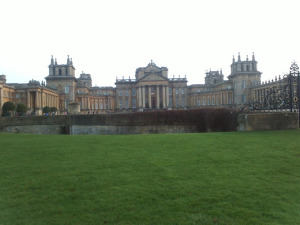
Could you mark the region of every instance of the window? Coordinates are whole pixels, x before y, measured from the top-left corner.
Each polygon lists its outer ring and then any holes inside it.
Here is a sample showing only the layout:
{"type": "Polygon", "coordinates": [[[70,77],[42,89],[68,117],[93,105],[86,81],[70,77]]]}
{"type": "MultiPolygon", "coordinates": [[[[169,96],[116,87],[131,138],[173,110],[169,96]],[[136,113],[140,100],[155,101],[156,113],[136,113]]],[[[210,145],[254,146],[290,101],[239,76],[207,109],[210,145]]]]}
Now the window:
{"type": "Polygon", "coordinates": [[[185,92],[183,87],[182,86],[181,93],[182,94],[186,93],[185,92]]]}
{"type": "Polygon", "coordinates": [[[168,88],[169,94],[170,95],[172,95],[172,88],[170,87],[168,88]]]}
{"type": "Polygon", "coordinates": [[[206,104],[205,97],[203,97],[203,104],[205,107],[206,104]]]}
{"type": "Polygon", "coordinates": [[[242,103],[245,103],[246,102],[246,98],[245,94],[242,94],[242,103]]]}
{"type": "Polygon", "coordinates": [[[169,107],[172,107],[173,106],[172,102],[173,100],[172,96],[169,96],[169,107]]]}
{"type": "Polygon", "coordinates": [[[127,97],[125,100],[125,107],[128,108],[129,106],[129,99],[127,97]]]}
{"type": "Polygon", "coordinates": [[[132,108],[136,108],[136,99],[134,97],[132,100],[132,108]]]}
{"type": "Polygon", "coordinates": [[[132,88],[132,96],[136,96],[136,88],[132,88]]]}
{"type": "Polygon", "coordinates": [[[126,88],[125,92],[125,96],[128,96],[129,94],[128,90],[126,88]]]}
{"type": "Polygon", "coordinates": [[[65,85],[65,93],[68,94],[69,92],[69,86],[67,85],[65,85]]]}
{"type": "Polygon", "coordinates": [[[122,96],[122,90],[119,90],[119,96],[122,96]]]}
{"type": "Polygon", "coordinates": [[[100,109],[103,110],[103,103],[101,101],[100,105],[100,109]]]}
{"type": "Polygon", "coordinates": [[[182,106],[185,107],[185,98],[186,97],[182,96],[182,106]]]}
{"type": "Polygon", "coordinates": [[[179,107],[179,97],[176,97],[176,107],[179,107]]]}
{"type": "Polygon", "coordinates": [[[122,106],[122,98],[120,98],[119,101],[119,107],[121,110],[122,106]]]}
{"type": "Polygon", "coordinates": [[[242,88],[245,88],[245,82],[246,81],[242,80],[242,88]]]}
{"type": "Polygon", "coordinates": [[[200,93],[200,88],[199,89],[198,87],[197,92],[200,93]]]}
{"type": "Polygon", "coordinates": [[[68,109],[68,100],[65,100],[65,108],[68,109]]]}
{"type": "Polygon", "coordinates": [[[180,94],[179,93],[179,88],[176,88],[176,95],[180,94]]]}
{"type": "Polygon", "coordinates": [[[63,70],[59,69],[59,75],[62,75],[62,71],[63,70]]]}

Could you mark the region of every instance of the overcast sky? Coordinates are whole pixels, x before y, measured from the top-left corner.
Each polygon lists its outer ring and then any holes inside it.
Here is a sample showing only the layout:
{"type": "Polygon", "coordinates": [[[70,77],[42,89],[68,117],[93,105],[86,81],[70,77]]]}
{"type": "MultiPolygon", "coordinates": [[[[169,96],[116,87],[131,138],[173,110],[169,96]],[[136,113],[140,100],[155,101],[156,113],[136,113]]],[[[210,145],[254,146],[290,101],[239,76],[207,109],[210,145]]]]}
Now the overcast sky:
{"type": "Polygon", "coordinates": [[[134,78],[136,68],[147,66],[151,59],[159,66],[169,67],[169,78],[187,75],[188,85],[203,83],[206,70],[219,70],[221,67],[226,78],[229,74],[233,55],[237,58],[239,51],[243,60],[248,54],[250,59],[253,51],[258,62],[258,68],[262,73],[262,82],[289,71],[292,60],[300,64],[300,0],[194,0],[91,0],[53,0],[49,1],[33,0],[0,0],[0,74],[6,74],[8,83],[18,82],[25,83],[32,79],[42,81],[48,74],[48,67],[52,54],[59,64],[65,64],[69,54],[76,69],[76,78],[83,71],[92,75],[93,85],[102,86],[114,86],[116,78],[129,77],[134,78]]]}

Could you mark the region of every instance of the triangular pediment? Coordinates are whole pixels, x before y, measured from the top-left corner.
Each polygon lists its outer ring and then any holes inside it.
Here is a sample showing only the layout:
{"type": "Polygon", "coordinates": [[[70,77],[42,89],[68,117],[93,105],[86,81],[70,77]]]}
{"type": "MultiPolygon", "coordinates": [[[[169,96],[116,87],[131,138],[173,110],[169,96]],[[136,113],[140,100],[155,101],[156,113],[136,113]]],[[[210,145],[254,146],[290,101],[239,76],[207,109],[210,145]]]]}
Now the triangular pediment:
{"type": "Polygon", "coordinates": [[[154,64],[150,64],[145,68],[145,72],[158,72],[162,70],[154,64]]]}
{"type": "Polygon", "coordinates": [[[152,73],[150,74],[149,74],[141,78],[139,81],[163,81],[168,80],[167,78],[160,75],[158,74],[152,73]]]}

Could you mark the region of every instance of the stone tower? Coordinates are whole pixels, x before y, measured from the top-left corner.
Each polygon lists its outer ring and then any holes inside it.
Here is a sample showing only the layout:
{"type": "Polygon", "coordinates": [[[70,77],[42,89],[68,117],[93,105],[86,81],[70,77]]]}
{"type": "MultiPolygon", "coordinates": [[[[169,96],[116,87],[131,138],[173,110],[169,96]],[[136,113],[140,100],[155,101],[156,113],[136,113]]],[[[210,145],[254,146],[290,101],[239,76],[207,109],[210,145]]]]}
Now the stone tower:
{"type": "Polygon", "coordinates": [[[57,60],[54,61],[53,56],[51,58],[51,62],[49,66],[49,75],[45,78],[47,82],[47,86],[50,88],[55,89],[60,93],[60,100],[59,107],[64,109],[68,109],[68,104],[71,103],[75,102],[75,89],[78,82],[75,77],[75,69],[73,65],[72,59],[70,59],[68,55],[67,64],[57,64],[57,60]]]}
{"type": "Polygon", "coordinates": [[[249,60],[247,55],[247,57],[245,61],[241,61],[241,58],[239,53],[238,55],[238,59],[236,62],[234,56],[233,57],[233,61],[231,65],[231,73],[228,77],[229,81],[231,81],[233,84],[234,91],[233,96],[233,102],[236,106],[237,107],[242,106],[248,102],[251,98],[251,88],[261,83],[261,75],[262,73],[257,70],[257,61],[255,60],[255,56],[253,52],[252,59],[253,60],[249,60]]]}
{"type": "Polygon", "coordinates": [[[222,83],[223,81],[224,75],[223,77],[222,70],[219,71],[221,72],[217,71],[212,71],[206,72],[205,81],[205,85],[218,85],[222,83]]]}

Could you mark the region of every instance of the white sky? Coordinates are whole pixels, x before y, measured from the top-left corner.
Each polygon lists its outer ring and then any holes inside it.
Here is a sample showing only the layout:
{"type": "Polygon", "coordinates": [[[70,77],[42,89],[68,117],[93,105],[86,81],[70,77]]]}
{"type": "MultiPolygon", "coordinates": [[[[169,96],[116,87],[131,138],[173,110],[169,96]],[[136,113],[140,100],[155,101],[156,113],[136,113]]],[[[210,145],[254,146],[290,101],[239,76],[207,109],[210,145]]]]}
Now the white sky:
{"type": "Polygon", "coordinates": [[[151,59],[160,67],[164,66],[169,68],[169,78],[187,75],[188,85],[203,83],[206,70],[218,70],[222,67],[224,76],[229,76],[232,57],[240,52],[243,61],[248,54],[250,59],[254,51],[258,64],[258,68],[262,73],[262,82],[288,71],[292,61],[300,62],[300,10],[300,0],[181,0],[69,0],[53,0],[49,1],[33,0],[0,0],[0,74],[6,74],[8,83],[18,82],[25,83],[32,79],[42,81],[48,74],[48,67],[52,54],[59,64],[65,64],[69,54],[76,69],[76,78],[83,71],[92,75],[93,85],[102,86],[115,86],[116,77],[134,78],[136,68],[147,66],[151,59]]]}

